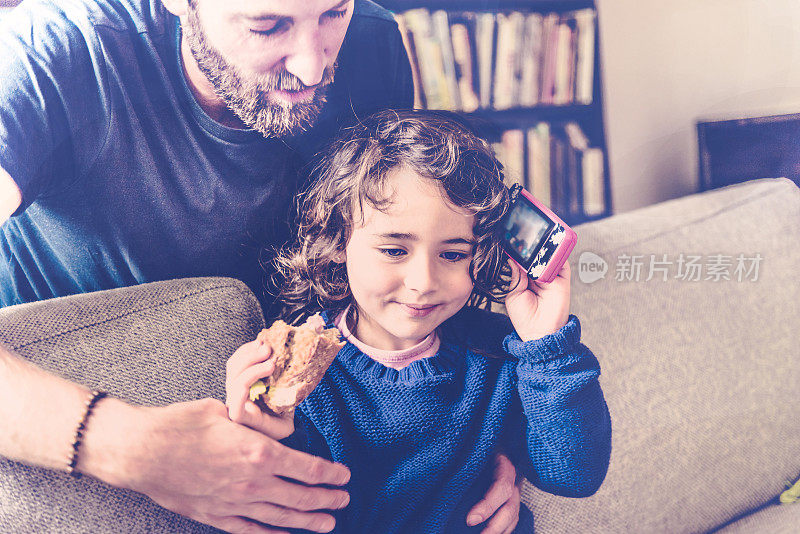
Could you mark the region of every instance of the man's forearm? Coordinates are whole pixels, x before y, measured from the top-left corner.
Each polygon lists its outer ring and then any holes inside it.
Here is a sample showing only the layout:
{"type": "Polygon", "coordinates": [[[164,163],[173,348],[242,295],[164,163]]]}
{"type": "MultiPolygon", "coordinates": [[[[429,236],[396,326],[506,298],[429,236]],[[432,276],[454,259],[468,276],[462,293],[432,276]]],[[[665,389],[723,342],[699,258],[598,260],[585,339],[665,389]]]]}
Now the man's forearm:
{"type": "Polygon", "coordinates": [[[88,389],[47,373],[0,346],[0,430],[0,455],[35,465],[63,470],[67,468],[73,435],[83,411],[88,389]]]}
{"type": "MultiPolygon", "coordinates": [[[[51,469],[66,470],[69,462],[76,429],[85,409],[89,392],[87,388],[46,372],[0,346],[0,455],[19,461],[51,469]]],[[[115,455],[121,451],[110,448],[108,453],[98,452],[111,443],[103,443],[104,437],[113,436],[119,440],[119,432],[95,432],[97,428],[115,420],[117,426],[126,424],[126,418],[136,410],[115,399],[103,399],[89,421],[80,450],[78,470],[86,472],[104,480],[121,485],[123,480],[117,480],[113,463],[120,458],[108,456],[113,450],[115,455]]]]}
{"type": "MultiPolygon", "coordinates": [[[[137,407],[108,396],[99,402],[89,418],[79,451],[77,470],[116,486],[144,493],[161,506],[194,519],[230,531],[275,532],[251,521],[277,526],[327,532],[333,528],[333,518],[324,511],[342,508],[349,503],[346,491],[329,488],[346,484],[349,479],[349,471],[343,466],[287,448],[265,434],[230,421],[224,404],[216,400],[206,399],[155,407],[137,407]]],[[[76,429],[86,409],[88,389],[48,373],[0,347],[0,455],[43,467],[66,470],[76,429]]]]}

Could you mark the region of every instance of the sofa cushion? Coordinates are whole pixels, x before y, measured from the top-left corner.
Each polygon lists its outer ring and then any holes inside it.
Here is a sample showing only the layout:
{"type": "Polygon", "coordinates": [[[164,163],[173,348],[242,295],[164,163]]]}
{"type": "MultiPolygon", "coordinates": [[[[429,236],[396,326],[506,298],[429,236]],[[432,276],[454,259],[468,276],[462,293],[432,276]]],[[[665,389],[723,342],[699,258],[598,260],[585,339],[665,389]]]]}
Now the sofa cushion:
{"type": "Polygon", "coordinates": [[[770,505],[731,524],[717,531],[717,534],[750,534],[754,533],[785,534],[797,534],[800,523],[800,504],[796,503],[789,505],[770,505]]]}
{"type": "Polygon", "coordinates": [[[595,352],[602,366],[601,383],[611,412],[613,429],[612,459],[606,481],[595,496],[578,500],[556,497],[526,486],[523,496],[535,514],[537,532],[693,532],[710,530],[778,496],[786,481],[800,477],[800,421],[794,400],[800,380],[800,351],[796,340],[800,327],[800,286],[796,269],[800,263],[800,190],[789,180],[758,180],[657,205],[578,227],[578,243],[571,259],[574,312],[582,319],[584,343],[595,352]],[[680,257],[699,256],[703,268],[698,282],[677,277],[680,257]],[[739,255],[762,258],[757,275],[739,276],[734,269],[739,255]],[[716,258],[732,261],[727,280],[707,268],[716,258]],[[624,265],[637,255],[644,264],[638,281],[624,265]],[[602,271],[591,271],[590,263],[600,264],[594,255],[607,263],[606,277],[591,282],[602,271]],[[651,255],[666,268],[666,280],[658,269],[648,282],[651,255]]]}
{"type": "MultiPolygon", "coordinates": [[[[255,337],[264,324],[259,305],[244,283],[226,278],[199,278],[157,283],[61,298],[0,309],[0,342],[41,367],[90,387],[101,389],[135,404],[158,405],[207,397],[224,400],[225,363],[236,348],[255,337]]],[[[0,532],[211,532],[215,530],[163,509],[141,494],[114,488],[89,477],[74,479],[62,473],[33,467],[0,458],[0,532]]]]}

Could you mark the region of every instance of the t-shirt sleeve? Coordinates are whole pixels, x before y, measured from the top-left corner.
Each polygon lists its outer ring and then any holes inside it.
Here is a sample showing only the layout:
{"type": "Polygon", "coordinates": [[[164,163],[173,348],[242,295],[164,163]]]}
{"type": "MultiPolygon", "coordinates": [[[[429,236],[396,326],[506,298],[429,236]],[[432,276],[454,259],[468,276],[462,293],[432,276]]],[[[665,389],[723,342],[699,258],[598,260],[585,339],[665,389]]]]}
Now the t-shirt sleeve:
{"type": "Polygon", "coordinates": [[[411,66],[409,57],[398,28],[396,26],[392,37],[396,51],[394,83],[393,86],[396,88],[391,107],[397,109],[408,109],[413,108],[414,102],[414,87],[411,66]]]}
{"type": "Polygon", "coordinates": [[[98,126],[103,102],[100,78],[95,68],[97,54],[92,52],[92,31],[85,16],[82,29],[80,13],[70,14],[52,4],[41,2],[26,2],[13,10],[0,25],[0,155],[0,166],[10,174],[22,192],[22,204],[15,214],[20,213],[41,195],[51,194],[68,184],[75,176],[78,168],[89,163],[105,138],[106,130],[98,126]],[[80,143],[76,142],[78,132],[82,134],[80,143]]]}
{"type": "Polygon", "coordinates": [[[346,93],[344,103],[345,111],[359,117],[365,117],[377,111],[385,109],[405,109],[413,107],[414,90],[410,63],[397,23],[389,12],[372,4],[359,1],[339,56],[339,67],[337,77],[346,93]]]}

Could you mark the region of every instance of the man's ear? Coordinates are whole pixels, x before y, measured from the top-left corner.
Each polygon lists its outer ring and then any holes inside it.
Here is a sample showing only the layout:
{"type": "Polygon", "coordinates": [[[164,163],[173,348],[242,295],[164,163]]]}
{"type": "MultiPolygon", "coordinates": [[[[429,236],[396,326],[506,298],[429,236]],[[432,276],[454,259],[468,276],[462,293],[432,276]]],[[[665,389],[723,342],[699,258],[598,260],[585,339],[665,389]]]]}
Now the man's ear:
{"type": "Polygon", "coordinates": [[[166,9],[174,15],[178,17],[182,17],[188,13],[189,0],[161,0],[166,9]]]}

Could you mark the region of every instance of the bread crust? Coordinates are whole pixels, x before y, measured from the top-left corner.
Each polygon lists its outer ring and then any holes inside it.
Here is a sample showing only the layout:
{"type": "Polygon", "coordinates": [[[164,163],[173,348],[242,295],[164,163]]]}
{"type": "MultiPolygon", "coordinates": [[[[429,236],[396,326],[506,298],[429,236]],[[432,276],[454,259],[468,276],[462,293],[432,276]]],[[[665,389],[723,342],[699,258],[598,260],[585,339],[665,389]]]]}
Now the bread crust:
{"type": "Polygon", "coordinates": [[[317,314],[300,326],[294,327],[281,320],[275,321],[271,327],[260,332],[256,340],[271,346],[276,369],[268,379],[251,387],[251,399],[257,399],[267,408],[278,415],[292,410],[306,398],[319,383],[340,350],[345,344],[336,328],[320,329],[321,317],[317,314]]]}

